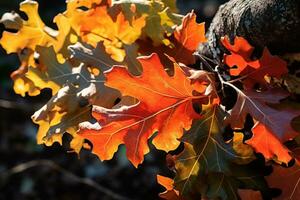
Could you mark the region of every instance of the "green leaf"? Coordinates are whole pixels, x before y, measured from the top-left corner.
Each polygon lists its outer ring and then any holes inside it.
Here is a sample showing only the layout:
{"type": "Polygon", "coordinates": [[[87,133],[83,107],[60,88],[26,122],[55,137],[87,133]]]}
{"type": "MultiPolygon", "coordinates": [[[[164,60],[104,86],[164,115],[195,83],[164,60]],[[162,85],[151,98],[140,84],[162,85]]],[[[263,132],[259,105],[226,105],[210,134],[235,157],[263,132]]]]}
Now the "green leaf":
{"type": "Polygon", "coordinates": [[[250,158],[241,156],[234,151],[232,142],[228,143],[225,143],[222,137],[224,130],[223,120],[225,116],[225,112],[220,108],[216,106],[207,109],[202,120],[196,121],[189,132],[182,140],[185,144],[185,150],[177,157],[175,162],[176,174],[174,186],[185,199],[189,200],[202,197],[206,197],[210,199],[219,198],[227,200],[239,199],[238,194],[238,188],[243,187],[259,190],[263,190],[267,187],[262,174],[255,170],[251,170],[250,165],[239,165],[237,161],[250,158]]]}

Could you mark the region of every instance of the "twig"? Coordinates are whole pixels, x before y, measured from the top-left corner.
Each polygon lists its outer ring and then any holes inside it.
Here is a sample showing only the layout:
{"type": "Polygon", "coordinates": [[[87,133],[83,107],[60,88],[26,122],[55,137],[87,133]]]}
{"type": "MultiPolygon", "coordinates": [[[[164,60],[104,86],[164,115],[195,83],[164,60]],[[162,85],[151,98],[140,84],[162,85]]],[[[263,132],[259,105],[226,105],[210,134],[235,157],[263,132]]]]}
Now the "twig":
{"type": "Polygon", "coordinates": [[[208,66],[208,70],[211,72],[214,72],[214,69],[212,67],[207,61],[208,59],[211,63],[212,61],[215,65],[216,63],[214,61],[203,55],[198,53],[199,52],[195,52],[194,55],[201,59],[202,63],[204,63],[207,68],[208,66]]]}
{"type": "Polygon", "coordinates": [[[31,168],[41,166],[48,167],[59,172],[73,180],[79,183],[87,185],[94,188],[100,192],[101,192],[109,196],[113,199],[118,200],[129,200],[128,198],[124,197],[109,189],[100,185],[96,182],[93,180],[88,178],[80,177],[70,172],[58,165],[54,162],[50,160],[32,160],[34,161],[30,161],[23,163],[19,164],[13,167],[12,168],[1,172],[1,176],[12,176],[10,175],[21,173],[31,168]]]}

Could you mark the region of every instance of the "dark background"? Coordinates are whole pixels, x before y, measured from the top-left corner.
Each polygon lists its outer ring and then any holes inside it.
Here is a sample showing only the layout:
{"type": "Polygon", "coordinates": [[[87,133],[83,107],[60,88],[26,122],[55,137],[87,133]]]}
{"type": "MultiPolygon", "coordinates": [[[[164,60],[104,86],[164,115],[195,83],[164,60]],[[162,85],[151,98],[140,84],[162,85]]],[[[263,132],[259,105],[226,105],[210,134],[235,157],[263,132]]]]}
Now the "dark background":
{"type": "MultiPolygon", "coordinates": [[[[153,200],[158,199],[157,194],[164,189],[156,183],[156,174],[173,175],[168,170],[165,163],[165,154],[154,149],[146,157],[146,161],[136,170],[127,160],[125,156],[125,149],[121,148],[113,160],[102,162],[89,152],[84,151],[80,154],[80,158],[74,153],[68,153],[68,149],[67,145],[62,146],[55,144],[51,147],[47,147],[36,144],[35,136],[37,131],[37,126],[31,122],[30,116],[39,108],[48,101],[51,95],[49,90],[44,90],[41,95],[34,97],[27,96],[24,98],[15,94],[12,88],[13,83],[10,79],[10,73],[18,68],[19,63],[16,55],[6,55],[4,50],[0,47],[0,199],[14,199],[18,200],[27,199],[97,199],[104,200],[117,199],[112,196],[116,194],[129,199],[134,199],[153,200]]],[[[225,2],[225,0],[178,0],[178,7],[181,13],[184,14],[194,9],[197,14],[199,22],[205,21],[208,25],[218,8],[220,4],[225,2]]],[[[45,23],[51,27],[55,27],[51,20],[59,12],[65,11],[65,0],[58,0],[52,1],[40,0],[40,14],[45,23]]],[[[13,10],[18,11],[20,0],[0,0],[0,15],[13,10]]],[[[4,28],[1,24],[0,29],[0,36],[4,28]]],[[[65,136],[64,140],[67,141],[69,138],[65,136]]]]}

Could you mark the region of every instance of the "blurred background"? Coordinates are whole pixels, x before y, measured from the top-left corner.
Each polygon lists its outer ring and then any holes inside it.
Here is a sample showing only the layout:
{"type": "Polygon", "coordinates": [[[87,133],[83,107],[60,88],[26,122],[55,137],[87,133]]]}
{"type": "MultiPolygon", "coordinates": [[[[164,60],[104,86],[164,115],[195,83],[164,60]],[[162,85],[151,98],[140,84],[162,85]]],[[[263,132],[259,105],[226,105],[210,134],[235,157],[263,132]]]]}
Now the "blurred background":
{"type": "MultiPolygon", "coordinates": [[[[137,170],[130,164],[125,156],[125,149],[121,148],[113,160],[102,162],[89,152],[84,151],[81,154],[79,159],[76,153],[68,153],[68,149],[67,145],[61,146],[57,144],[51,147],[47,147],[36,144],[36,138],[37,126],[33,124],[30,117],[33,113],[49,100],[51,96],[50,91],[44,89],[42,94],[36,97],[31,97],[27,96],[24,98],[15,94],[12,88],[13,84],[10,78],[10,73],[18,68],[19,63],[16,55],[6,55],[4,50],[0,46],[0,200],[5,199],[13,200],[34,199],[98,199],[103,200],[126,199],[137,200],[141,199],[146,200],[152,200],[159,199],[157,195],[164,190],[163,188],[156,183],[156,174],[172,175],[166,166],[164,153],[154,149],[146,156],[146,160],[137,170]]],[[[227,0],[177,0],[179,10],[183,14],[193,10],[197,13],[199,23],[205,21],[208,26],[219,6],[227,0]]],[[[41,17],[48,26],[55,27],[51,20],[56,14],[65,10],[65,1],[61,0],[51,1],[39,0],[41,17]]],[[[18,11],[20,0],[0,0],[0,15],[13,10],[18,11]]],[[[2,24],[0,27],[0,34],[1,36],[4,28],[2,24]]],[[[65,141],[69,140],[66,136],[65,141]]]]}

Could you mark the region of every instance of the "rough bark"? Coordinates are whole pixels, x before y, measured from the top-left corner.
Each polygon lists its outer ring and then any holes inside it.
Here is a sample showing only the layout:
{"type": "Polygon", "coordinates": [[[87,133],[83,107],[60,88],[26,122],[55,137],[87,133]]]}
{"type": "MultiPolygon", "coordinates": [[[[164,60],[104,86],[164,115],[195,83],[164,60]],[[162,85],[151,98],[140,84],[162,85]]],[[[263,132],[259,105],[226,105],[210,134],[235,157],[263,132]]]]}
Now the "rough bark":
{"type": "Polygon", "coordinates": [[[231,0],[220,7],[211,24],[207,34],[208,40],[207,44],[199,46],[199,53],[218,60],[224,51],[220,43],[220,38],[223,36],[228,35],[232,41],[235,36],[242,36],[248,40],[256,49],[261,50],[265,45],[269,48],[273,54],[283,55],[281,54],[300,52],[300,0],[231,0]]]}

